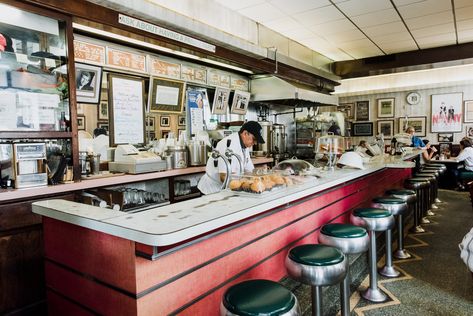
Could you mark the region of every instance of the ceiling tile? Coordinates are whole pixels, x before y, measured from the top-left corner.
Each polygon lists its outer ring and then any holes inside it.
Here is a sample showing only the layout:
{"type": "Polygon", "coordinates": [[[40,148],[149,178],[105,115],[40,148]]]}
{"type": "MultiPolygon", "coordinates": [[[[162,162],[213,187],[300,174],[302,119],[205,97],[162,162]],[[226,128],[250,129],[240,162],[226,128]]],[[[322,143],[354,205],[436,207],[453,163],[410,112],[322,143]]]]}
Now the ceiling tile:
{"type": "Polygon", "coordinates": [[[454,3],[456,9],[462,8],[467,6],[471,6],[472,4],[471,0],[455,0],[454,3]]]}
{"type": "Polygon", "coordinates": [[[294,17],[299,22],[308,27],[312,27],[312,26],[325,23],[331,21],[344,19],[344,16],[333,6],[328,6],[326,7],[320,8],[312,10],[302,13],[295,14],[294,17]]]}
{"type": "Polygon", "coordinates": [[[420,37],[424,37],[443,34],[450,33],[454,35],[455,31],[455,27],[454,27],[453,23],[449,23],[445,24],[442,24],[434,26],[418,29],[412,30],[411,32],[415,38],[420,37]]]}
{"type": "MultiPolygon", "coordinates": [[[[455,12],[456,17],[457,21],[459,21],[473,18],[473,5],[465,7],[464,7],[460,9],[456,9],[455,12]]],[[[470,3],[471,5],[471,2],[470,3]]]]}
{"type": "Polygon", "coordinates": [[[362,32],[357,29],[353,29],[353,30],[335,33],[330,35],[331,36],[324,36],[327,40],[329,42],[336,46],[341,43],[346,42],[363,39],[366,39],[366,37],[362,32]]]}
{"type": "Polygon", "coordinates": [[[293,0],[289,1],[285,0],[270,0],[269,3],[280,9],[282,11],[289,15],[306,11],[322,7],[331,5],[330,0],[293,0]]]}
{"type": "Polygon", "coordinates": [[[466,30],[473,29],[473,19],[469,20],[465,20],[457,22],[457,26],[458,32],[463,31],[461,30],[466,30]]]}
{"type": "Polygon", "coordinates": [[[464,31],[458,34],[458,40],[459,44],[461,44],[471,42],[473,41],[473,30],[468,30],[470,31],[464,31]]]}
{"type": "Polygon", "coordinates": [[[437,25],[441,20],[441,23],[453,22],[453,14],[451,10],[446,10],[448,11],[444,11],[433,14],[426,15],[419,17],[407,19],[405,19],[406,24],[411,30],[414,29],[422,28],[437,25]]]}
{"type": "Polygon", "coordinates": [[[394,9],[387,9],[385,10],[377,11],[353,17],[350,19],[357,25],[361,28],[366,27],[398,21],[401,21],[400,17],[394,9]]]}
{"type": "Polygon", "coordinates": [[[338,8],[348,16],[352,17],[364,14],[371,12],[378,11],[385,9],[392,8],[392,5],[389,0],[352,0],[337,4],[338,8]]]}
{"type": "Polygon", "coordinates": [[[398,9],[400,13],[404,19],[408,19],[436,13],[449,10],[452,10],[451,1],[447,0],[425,0],[427,1],[413,3],[408,5],[403,6],[399,6],[398,9]]]}
{"type": "Polygon", "coordinates": [[[265,0],[240,0],[236,1],[232,0],[217,0],[215,1],[219,3],[230,9],[235,10],[239,10],[248,7],[257,5],[266,2],[265,0]]]}
{"type": "Polygon", "coordinates": [[[373,47],[369,47],[357,48],[358,49],[352,51],[348,51],[348,53],[352,55],[356,58],[358,59],[371,57],[384,55],[384,53],[375,46],[371,46],[373,47]]]}
{"type": "Polygon", "coordinates": [[[297,41],[309,38],[316,36],[315,34],[308,29],[304,27],[304,28],[289,30],[285,31],[284,34],[285,35],[297,41]]]}
{"type": "Polygon", "coordinates": [[[454,34],[443,34],[441,35],[416,38],[416,40],[421,49],[444,46],[448,45],[452,45],[456,44],[456,40],[454,34]]]}
{"type": "Polygon", "coordinates": [[[409,51],[417,50],[418,48],[413,39],[402,41],[396,42],[392,42],[380,43],[378,44],[385,53],[390,54],[402,52],[409,51]]]}
{"type": "Polygon", "coordinates": [[[393,0],[394,4],[397,6],[402,6],[411,4],[419,2],[423,2],[427,0],[393,0]]]}
{"type": "Polygon", "coordinates": [[[379,43],[396,42],[401,41],[405,41],[413,38],[412,37],[406,30],[405,32],[403,32],[387,34],[379,36],[370,37],[374,42],[379,43]]]}
{"type": "Polygon", "coordinates": [[[338,46],[343,49],[349,49],[358,48],[375,46],[370,40],[365,38],[366,39],[361,39],[350,41],[345,42],[343,43],[339,43],[339,45],[338,46]]]}
{"type": "Polygon", "coordinates": [[[325,23],[316,25],[309,28],[312,31],[317,34],[322,35],[328,35],[341,32],[350,31],[356,29],[358,29],[349,20],[345,19],[344,19],[332,21],[325,23]]]}
{"type": "Polygon", "coordinates": [[[258,22],[262,23],[274,20],[279,19],[285,16],[285,15],[282,11],[268,3],[263,3],[254,6],[243,8],[245,9],[238,10],[239,13],[246,16],[251,19],[258,22]]]}
{"type": "Polygon", "coordinates": [[[269,22],[265,22],[264,25],[269,28],[279,32],[285,31],[289,31],[295,29],[299,29],[303,27],[303,26],[292,18],[290,17],[284,17],[279,19],[270,21],[269,22]]]}
{"type": "Polygon", "coordinates": [[[382,35],[400,32],[406,32],[407,30],[404,24],[400,21],[396,22],[388,23],[370,27],[362,28],[363,32],[365,32],[366,35],[370,37],[374,37],[382,35]]]}

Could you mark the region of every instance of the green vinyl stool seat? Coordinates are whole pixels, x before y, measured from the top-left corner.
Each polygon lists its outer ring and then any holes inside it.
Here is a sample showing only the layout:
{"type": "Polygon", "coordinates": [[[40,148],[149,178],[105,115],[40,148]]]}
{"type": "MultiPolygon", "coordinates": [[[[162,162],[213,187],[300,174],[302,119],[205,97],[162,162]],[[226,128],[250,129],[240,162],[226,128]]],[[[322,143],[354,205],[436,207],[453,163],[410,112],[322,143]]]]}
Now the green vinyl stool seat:
{"type": "MultiPolygon", "coordinates": [[[[362,227],[350,224],[334,223],[330,224],[327,224],[322,227],[318,239],[320,243],[338,248],[347,256],[351,254],[355,254],[365,252],[369,249],[369,237],[366,229],[362,227]]],[[[349,301],[350,293],[350,282],[349,267],[348,265],[346,275],[340,286],[341,300],[341,315],[346,316],[350,315],[350,305],[349,301]]]]}
{"type": "Polygon", "coordinates": [[[321,286],[332,285],[339,283],[345,278],[348,265],[348,261],[342,251],[334,247],[318,244],[308,244],[293,247],[287,255],[285,264],[290,277],[295,280],[312,286],[312,315],[322,315],[322,299],[321,286]]]}
{"type": "Polygon", "coordinates": [[[221,315],[238,315],[251,316],[266,315],[270,316],[291,315],[299,315],[299,309],[297,300],[293,293],[282,285],[273,281],[261,279],[254,279],[241,282],[232,286],[225,291],[221,306],[221,315]]]}

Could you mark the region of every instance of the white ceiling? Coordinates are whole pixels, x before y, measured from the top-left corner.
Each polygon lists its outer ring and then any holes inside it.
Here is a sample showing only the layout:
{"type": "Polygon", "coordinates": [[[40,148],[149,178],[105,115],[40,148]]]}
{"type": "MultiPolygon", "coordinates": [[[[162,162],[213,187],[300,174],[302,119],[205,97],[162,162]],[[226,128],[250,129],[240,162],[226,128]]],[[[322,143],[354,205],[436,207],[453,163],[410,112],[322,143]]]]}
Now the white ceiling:
{"type": "Polygon", "coordinates": [[[473,0],[215,0],[223,5],[284,35],[336,61],[356,59],[436,47],[473,42],[473,0]]]}

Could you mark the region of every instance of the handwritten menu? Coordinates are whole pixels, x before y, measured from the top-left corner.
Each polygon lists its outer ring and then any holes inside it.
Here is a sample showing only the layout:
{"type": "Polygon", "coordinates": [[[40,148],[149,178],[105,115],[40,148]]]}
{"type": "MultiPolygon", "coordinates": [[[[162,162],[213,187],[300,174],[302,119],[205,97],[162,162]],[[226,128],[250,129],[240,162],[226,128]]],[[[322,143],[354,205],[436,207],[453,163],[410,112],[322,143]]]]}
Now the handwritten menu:
{"type": "Polygon", "coordinates": [[[182,65],[181,70],[181,79],[188,81],[200,83],[204,83],[204,85],[207,81],[207,72],[205,69],[182,65]]]}
{"type": "Polygon", "coordinates": [[[87,61],[101,64],[105,64],[105,47],[103,46],[93,44],[75,40],[74,43],[74,55],[76,60],[87,61]]]}
{"type": "Polygon", "coordinates": [[[119,50],[107,47],[107,64],[110,65],[122,68],[125,68],[142,72],[146,72],[146,59],[145,55],[137,54],[129,52],[119,50]]]}
{"type": "Polygon", "coordinates": [[[231,76],[231,89],[237,90],[248,91],[249,89],[249,81],[245,79],[237,77],[231,76]]]}
{"type": "Polygon", "coordinates": [[[137,144],[144,143],[144,117],[143,94],[143,81],[139,80],[116,77],[111,76],[112,86],[112,93],[113,97],[112,101],[113,113],[113,144],[137,144]]]}
{"type": "Polygon", "coordinates": [[[151,74],[154,75],[171,78],[178,79],[180,79],[181,65],[179,64],[169,62],[152,57],[151,56],[151,61],[150,66],[151,70],[151,74]]]}

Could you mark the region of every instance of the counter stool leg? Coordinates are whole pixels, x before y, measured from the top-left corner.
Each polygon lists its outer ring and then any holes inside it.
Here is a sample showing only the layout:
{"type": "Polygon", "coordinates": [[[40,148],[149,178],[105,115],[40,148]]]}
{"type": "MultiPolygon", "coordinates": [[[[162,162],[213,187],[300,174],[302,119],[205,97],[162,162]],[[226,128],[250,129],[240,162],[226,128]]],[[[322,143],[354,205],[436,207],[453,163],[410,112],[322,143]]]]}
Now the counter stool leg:
{"type": "Polygon", "coordinates": [[[411,232],[416,233],[422,233],[426,231],[420,226],[419,221],[419,216],[421,200],[422,199],[420,190],[416,190],[416,200],[412,206],[409,206],[414,209],[412,209],[414,222],[414,226],[411,228],[411,232]]]}
{"type": "Polygon", "coordinates": [[[404,230],[403,219],[403,215],[401,214],[399,215],[398,216],[398,248],[396,252],[394,253],[394,257],[398,259],[407,259],[411,257],[411,256],[404,248],[403,237],[404,239],[404,233],[403,228],[404,230]]]}
{"type": "Polygon", "coordinates": [[[347,269],[347,272],[345,277],[343,281],[340,285],[341,299],[341,315],[344,316],[349,316],[350,314],[350,306],[349,302],[350,296],[350,280],[349,269],[347,269]]]}
{"type": "Polygon", "coordinates": [[[312,295],[312,316],[322,316],[322,298],[321,287],[317,286],[312,286],[311,297],[312,295]]]}
{"type": "Polygon", "coordinates": [[[429,186],[426,190],[425,188],[424,197],[424,208],[422,212],[420,223],[423,224],[429,224],[431,223],[429,219],[426,218],[427,214],[430,210],[431,202],[430,188],[429,186]]]}
{"type": "Polygon", "coordinates": [[[376,231],[369,231],[370,242],[369,253],[369,261],[370,271],[369,275],[370,279],[370,283],[369,288],[365,291],[361,293],[362,297],[370,301],[377,302],[382,302],[386,300],[387,296],[378,288],[377,279],[377,266],[376,243],[376,231]]]}
{"type": "Polygon", "coordinates": [[[392,233],[391,229],[387,229],[389,230],[386,230],[386,255],[385,266],[378,272],[382,275],[388,277],[396,277],[400,275],[400,272],[396,270],[393,266],[392,259],[392,251],[391,247],[392,239],[392,233]]]}

